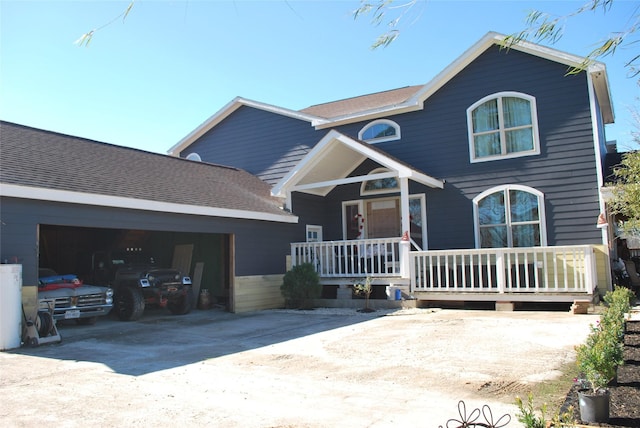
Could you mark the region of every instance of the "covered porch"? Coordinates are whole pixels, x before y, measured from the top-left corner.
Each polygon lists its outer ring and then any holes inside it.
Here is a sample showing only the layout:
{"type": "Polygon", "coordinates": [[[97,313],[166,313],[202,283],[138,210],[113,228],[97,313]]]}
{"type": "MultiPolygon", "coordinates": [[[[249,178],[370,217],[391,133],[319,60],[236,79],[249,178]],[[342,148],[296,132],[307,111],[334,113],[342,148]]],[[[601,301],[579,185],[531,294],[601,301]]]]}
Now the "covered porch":
{"type": "MultiPolygon", "coordinates": [[[[598,267],[603,262],[598,260],[596,246],[587,245],[543,247],[419,251],[409,251],[404,256],[401,250],[404,243],[401,237],[382,239],[372,239],[291,243],[291,260],[293,266],[303,263],[311,263],[318,273],[324,285],[337,285],[344,289],[366,277],[374,278],[376,284],[401,289],[403,299],[431,301],[553,302],[592,301],[599,280],[598,267]]],[[[387,293],[389,299],[395,299],[396,293],[387,293]]]]}

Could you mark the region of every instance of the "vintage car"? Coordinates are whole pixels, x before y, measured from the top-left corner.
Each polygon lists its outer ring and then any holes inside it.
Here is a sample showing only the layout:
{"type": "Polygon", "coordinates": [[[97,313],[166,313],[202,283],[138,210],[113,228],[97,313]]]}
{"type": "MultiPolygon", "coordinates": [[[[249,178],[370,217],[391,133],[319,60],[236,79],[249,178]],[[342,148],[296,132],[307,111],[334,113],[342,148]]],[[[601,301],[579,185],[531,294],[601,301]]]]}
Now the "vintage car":
{"type": "Polygon", "coordinates": [[[93,325],[99,316],[107,315],[113,307],[113,290],[109,287],[89,285],[84,284],[77,276],[72,274],[60,275],[51,269],[41,268],[39,272],[38,299],[39,311],[51,311],[55,320],[74,319],[78,324],[93,325]]]}

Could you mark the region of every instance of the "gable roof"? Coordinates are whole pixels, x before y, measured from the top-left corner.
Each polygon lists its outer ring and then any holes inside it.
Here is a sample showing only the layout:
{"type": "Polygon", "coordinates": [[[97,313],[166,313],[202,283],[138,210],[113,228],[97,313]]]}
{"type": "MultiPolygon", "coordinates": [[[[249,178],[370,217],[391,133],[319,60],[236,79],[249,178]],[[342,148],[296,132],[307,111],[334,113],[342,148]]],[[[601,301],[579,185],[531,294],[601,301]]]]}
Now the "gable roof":
{"type": "MultiPolygon", "coordinates": [[[[313,125],[320,129],[333,127],[339,125],[358,121],[375,119],[384,115],[392,115],[422,109],[425,101],[489,48],[495,45],[501,46],[506,36],[495,32],[489,32],[425,85],[403,88],[393,91],[403,95],[416,87],[418,89],[404,101],[396,104],[390,103],[374,107],[351,111],[342,105],[352,103],[351,99],[326,104],[335,109],[336,114],[328,116],[326,120],[314,121],[313,125]]],[[[600,62],[593,62],[586,70],[593,84],[596,95],[599,101],[605,123],[613,123],[614,117],[605,64],[600,62]]],[[[580,66],[585,58],[525,41],[521,41],[508,48],[519,51],[565,65],[569,68],[580,66]]]]}
{"type": "Polygon", "coordinates": [[[256,177],[240,169],[192,161],[94,141],[7,122],[0,121],[1,154],[0,159],[0,195],[13,197],[188,214],[296,223],[297,217],[280,209],[281,201],[270,195],[270,186],[256,177]]]}
{"type": "Polygon", "coordinates": [[[423,85],[415,85],[376,93],[320,104],[308,107],[299,111],[327,119],[356,113],[369,110],[398,105],[406,101],[414,95],[421,89],[423,85]]]}
{"type": "Polygon", "coordinates": [[[337,185],[376,179],[383,176],[407,178],[433,188],[443,188],[444,182],[415,169],[408,164],[369,144],[353,138],[334,130],[330,130],[296,166],[273,187],[272,194],[281,197],[288,196],[293,191],[303,192],[316,195],[325,196],[337,185]],[[387,168],[391,172],[372,176],[348,177],[351,172],[367,158],[372,160],[387,168]]]}
{"type": "MultiPolygon", "coordinates": [[[[412,86],[311,106],[299,111],[295,111],[237,97],[175,145],[167,152],[175,156],[242,105],[260,109],[306,121],[318,129],[328,129],[338,125],[383,117],[422,109],[426,100],[490,47],[494,45],[501,45],[506,36],[495,32],[489,32],[425,85],[412,86]]],[[[605,123],[613,123],[614,116],[605,64],[600,62],[593,62],[586,71],[593,85],[605,123]]],[[[509,48],[572,67],[580,65],[585,58],[525,41],[522,41],[509,48]]]]}

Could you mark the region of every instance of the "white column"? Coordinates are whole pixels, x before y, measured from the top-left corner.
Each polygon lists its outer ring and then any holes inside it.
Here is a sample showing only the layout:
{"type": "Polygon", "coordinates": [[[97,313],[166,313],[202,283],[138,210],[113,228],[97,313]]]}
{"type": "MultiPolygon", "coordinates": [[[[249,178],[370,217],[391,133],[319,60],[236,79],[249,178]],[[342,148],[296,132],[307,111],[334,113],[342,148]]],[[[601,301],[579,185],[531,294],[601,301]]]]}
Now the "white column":
{"type": "Polygon", "coordinates": [[[400,203],[401,225],[401,233],[402,239],[399,246],[400,258],[400,273],[402,278],[409,278],[410,272],[410,261],[409,257],[410,247],[410,222],[409,199],[408,178],[404,177],[399,177],[400,185],[400,203]]]}

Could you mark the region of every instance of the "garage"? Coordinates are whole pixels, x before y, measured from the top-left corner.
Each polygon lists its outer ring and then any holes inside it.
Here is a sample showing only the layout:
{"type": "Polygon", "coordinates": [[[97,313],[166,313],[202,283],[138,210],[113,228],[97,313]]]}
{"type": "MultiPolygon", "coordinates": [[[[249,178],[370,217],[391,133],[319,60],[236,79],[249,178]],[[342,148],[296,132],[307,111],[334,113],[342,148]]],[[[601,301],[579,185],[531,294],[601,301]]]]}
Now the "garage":
{"type": "Polygon", "coordinates": [[[34,296],[28,304],[34,306],[39,268],[49,268],[60,274],[73,273],[86,283],[107,283],[112,272],[96,271],[111,252],[131,250],[150,255],[156,266],[178,268],[193,281],[193,288],[209,289],[210,296],[234,313],[283,305],[279,289],[291,243],[300,233],[297,217],[282,209],[282,201],[271,196],[269,185],[243,170],[131,149],[0,121],[3,155],[0,159],[0,187],[1,219],[0,262],[21,265],[24,307],[26,289],[34,296]]]}
{"type": "Polygon", "coordinates": [[[215,302],[227,306],[229,294],[229,236],[224,234],[178,232],[131,229],[117,229],[46,225],[39,225],[39,268],[49,268],[59,273],[74,273],[86,283],[96,285],[111,285],[117,266],[111,266],[110,259],[119,254],[126,253],[137,253],[153,260],[155,266],[176,268],[192,279],[195,296],[202,290],[207,290],[215,302]]]}

